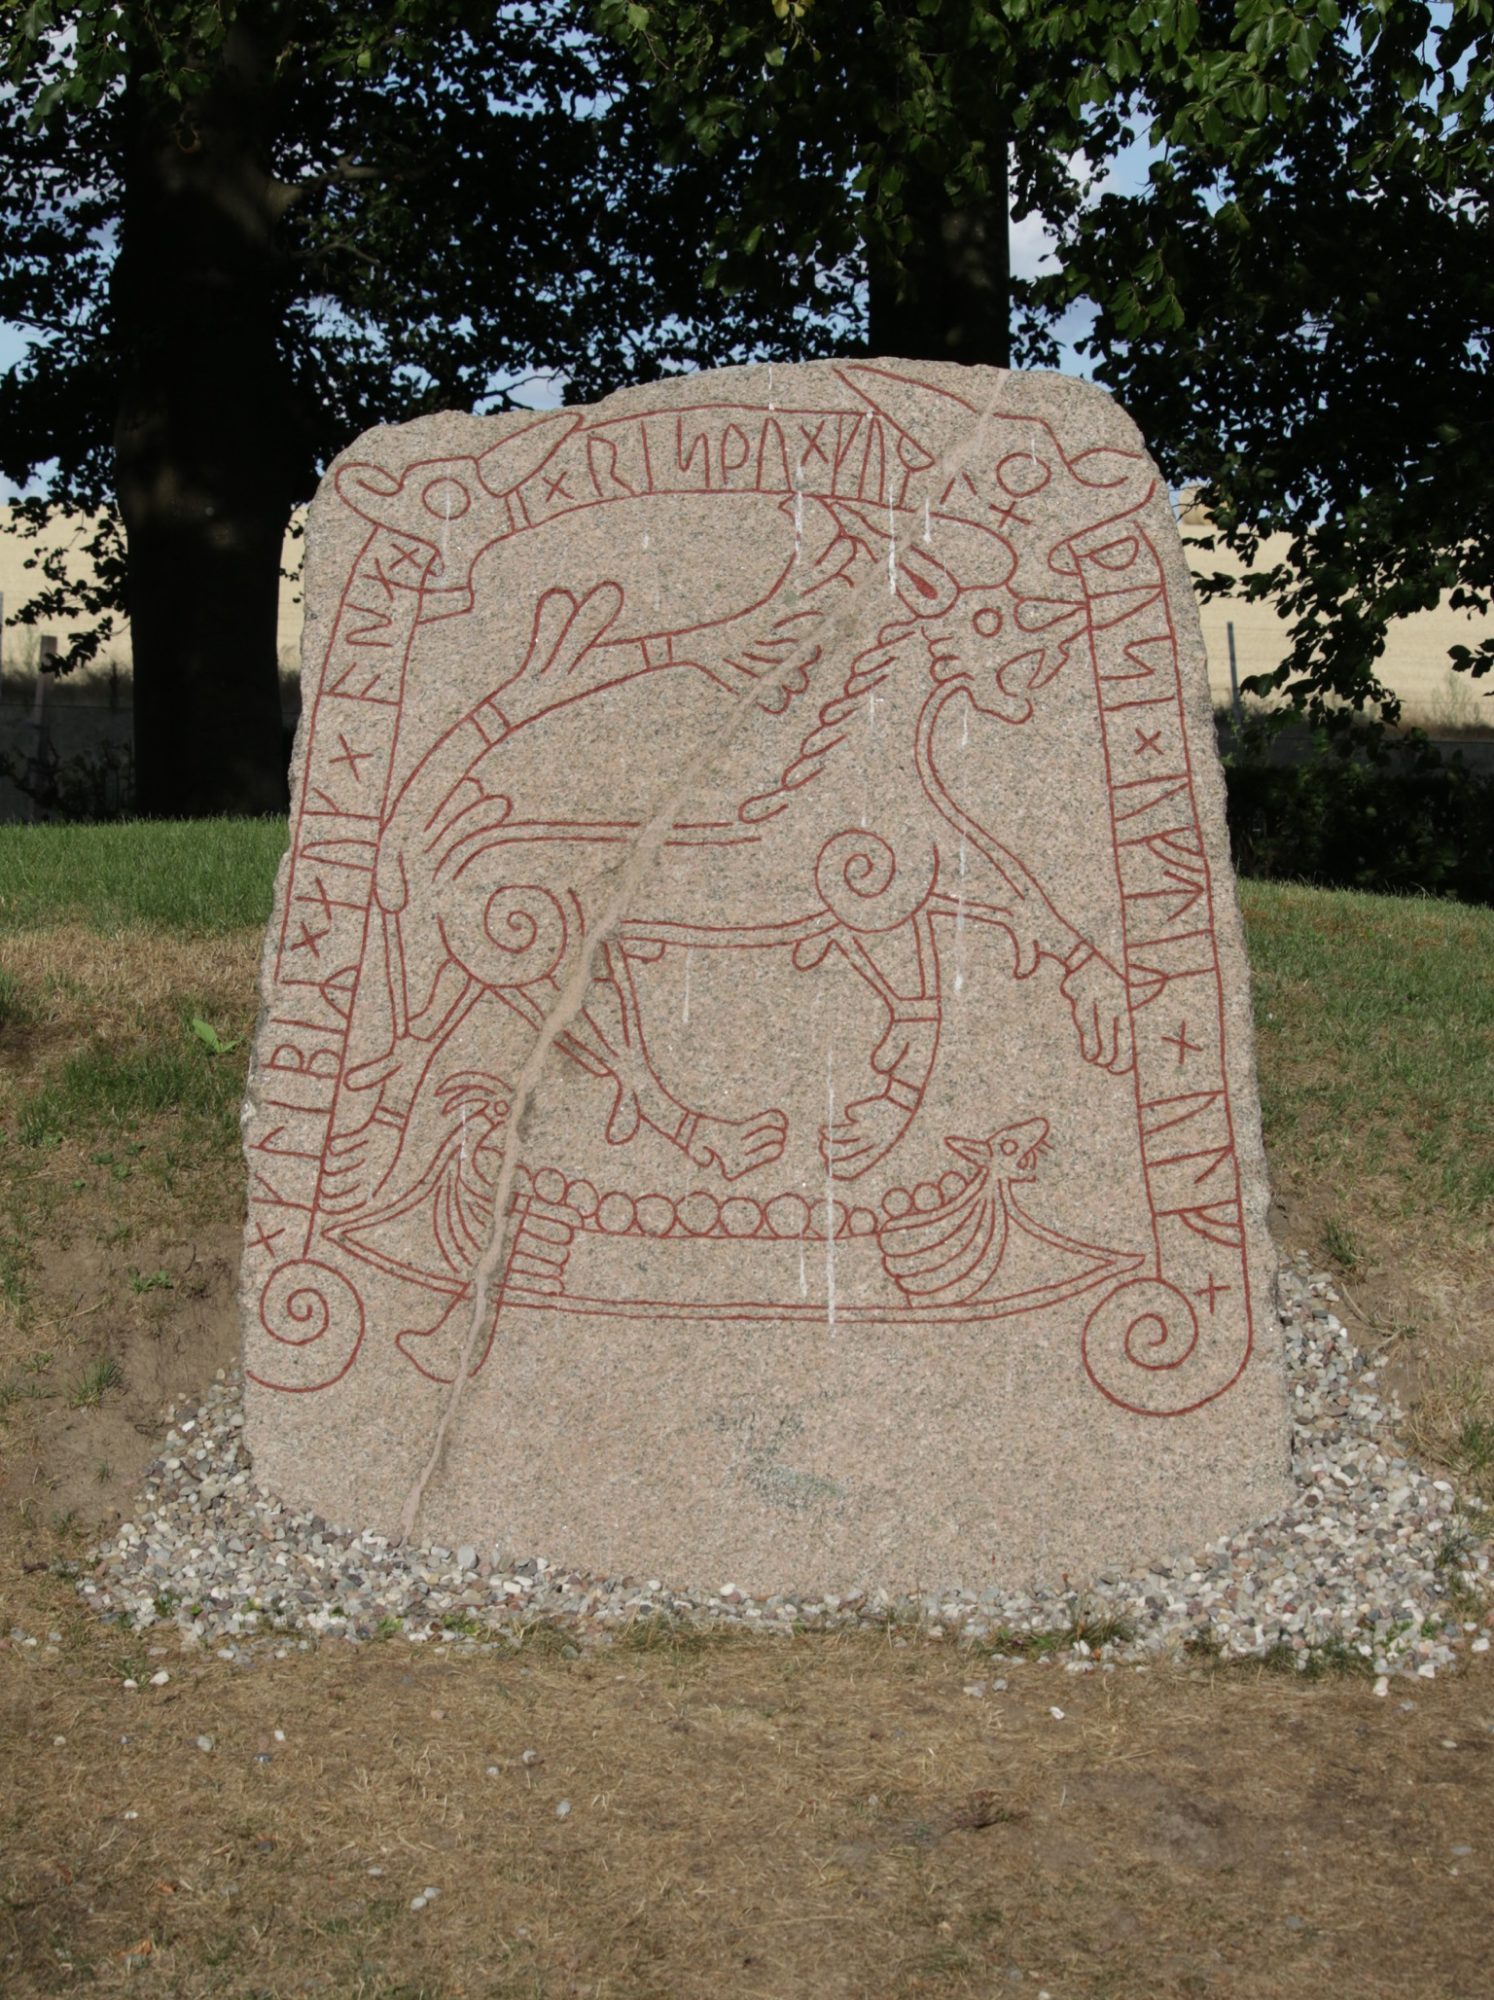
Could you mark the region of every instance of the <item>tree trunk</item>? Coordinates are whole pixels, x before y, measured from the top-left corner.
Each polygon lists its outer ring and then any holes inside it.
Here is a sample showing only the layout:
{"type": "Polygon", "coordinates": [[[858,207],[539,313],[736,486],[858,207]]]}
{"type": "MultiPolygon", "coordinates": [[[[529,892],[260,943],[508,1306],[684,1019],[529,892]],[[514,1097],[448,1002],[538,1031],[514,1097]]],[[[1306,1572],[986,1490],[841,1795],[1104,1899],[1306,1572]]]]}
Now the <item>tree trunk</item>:
{"type": "Polygon", "coordinates": [[[269,162],[274,80],[267,37],[257,29],[255,9],[243,8],[197,98],[173,107],[132,83],[126,96],[125,187],[113,306],[121,372],[115,440],[117,494],[128,542],[127,598],[133,650],[137,808],[143,816],[257,814],[285,810],[288,789],[275,648],[281,551],[294,488],[294,400],[277,339],[285,298],[275,243],[277,217],[269,162]]]}
{"type": "Polygon", "coordinates": [[[871,353],[910,359],[932,359],[1010,367],[1011,288],[1006,147],[1002,143],[991,150],[1001,167],[989,201],[980,207],[952,208],[940,178],[910,173],[904,185],[904,202],[915,233],[899,272],[874,263],[869,273],[869,344],[871,353]]]}

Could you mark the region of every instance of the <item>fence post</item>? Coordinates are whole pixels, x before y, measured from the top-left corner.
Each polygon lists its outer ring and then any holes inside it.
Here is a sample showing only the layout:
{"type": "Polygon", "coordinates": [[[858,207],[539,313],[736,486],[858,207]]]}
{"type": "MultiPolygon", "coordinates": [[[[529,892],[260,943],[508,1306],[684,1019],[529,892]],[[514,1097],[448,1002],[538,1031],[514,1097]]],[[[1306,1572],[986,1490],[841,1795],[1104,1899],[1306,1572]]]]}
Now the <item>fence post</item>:
{"type": "Polygon", "coordinates": [[[1231,708],[1235,730],[1238,735],[1241,721],[1241,707],[1237,668],[1235,633],[1233,621],[1228,621],[1226,626],[1231,696],[1231,708]]]}
{"type": "Polygon", "coordinates": [[[31,719],[35,733],[28,773],[28,788],[32,803],[32,821],[40,821],[52,800],[51,779],[57,763],[51,746],[47,712],[47,699],[52,676],[46,669],[56,660],[59,644],[56,634],[43,633],[39,638],[37,675],[31,719]]]}

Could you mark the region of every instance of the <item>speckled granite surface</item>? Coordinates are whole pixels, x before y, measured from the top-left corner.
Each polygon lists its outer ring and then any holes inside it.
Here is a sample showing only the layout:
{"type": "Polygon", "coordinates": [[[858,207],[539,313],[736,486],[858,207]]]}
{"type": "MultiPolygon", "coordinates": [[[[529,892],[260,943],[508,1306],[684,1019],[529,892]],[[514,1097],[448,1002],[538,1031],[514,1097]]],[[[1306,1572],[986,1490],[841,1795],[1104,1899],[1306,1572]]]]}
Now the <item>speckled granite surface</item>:
{"type": "Polygon", "coordinates": [[[262,1482],[331,1518],[442,1541],[536,1547],[598,1573],[661,1573],[758,1591],[1078,1581],[1273,1514],[1288,1498],[1286,1424],[1243,956],[1198,626],[1166,493],[1129,420],[1097,390],[1059,377],[889,362],[730,370],[622,393],[594,409],[480,420],[449,416],[367,435],[331,470],[312,512],[292,849],[277,889],[245,1134],[252,1200],[243,1274],[249,1439],[262,1482]]]}

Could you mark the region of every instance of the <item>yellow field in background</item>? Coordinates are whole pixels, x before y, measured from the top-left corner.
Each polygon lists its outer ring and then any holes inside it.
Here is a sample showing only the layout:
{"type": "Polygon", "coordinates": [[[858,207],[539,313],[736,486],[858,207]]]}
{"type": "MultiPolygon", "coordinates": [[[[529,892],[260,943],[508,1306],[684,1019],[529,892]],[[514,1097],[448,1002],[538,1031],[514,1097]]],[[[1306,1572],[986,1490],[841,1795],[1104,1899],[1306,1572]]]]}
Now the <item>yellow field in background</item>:
{"type": "MultiPolygon", "coordinates": [[[[1395,622],[1390,628],[1379,676],[1403,701],[1405,722],[1431,731],[1494,730],[1494,700],[1484,697],[1488,682],[1475,683],[1450,668],[1447,655],[1453,644],[1475,645],[1494,631],[1494,620],[1440,609],[1395,622]]],[[[1229,627],[1233,625],[1238,680],[1274,670],[1287,649],[1286,628],[1270,602],[1216,599],[1199,607],[1215,706],[1225,705],[1230,700],[1229,627]]],[[[1198,555],[1193,565],[1197,575],[1225,571],[1237,576],[1251,573],[1223,548],[1198,555]]],[[[1180,519],[1184,542],[1207,531],[1207,517],[1199,510],[1187,510],[1180,519]]],[[[1285,536],[1265,542],[1258,568],[1268,568],[1286,546],[1285,536]]]]}
{"type": "MultiPolygon", "coordinates": [[[[0,595],[6,619],[38,589],[37,571],[25,568],[28,561],[59,546],[73,549],[86,538],[87,530],[79,527],[42,541],[25,540],[12,526],[10,507],[0,507],[0,595]]],[[[287,578],[282,582],[277,647],[283,670],[298,666],[302,620],[299,582],[304,543],[297,531],[287,536],[281,562],[287,578]]],[[[68,627],[61,621],[50,621],[28,629],[0,628],[0,667],[8,678],[35,669],[40,638],[49,631],[65,642],[68,627]]],[[[106,658],[84,678],[92,680],[107,678],[111,664],[126,672],[132,661],[128,626],[126,622],[107,648],[106,658]]],[[[75,554],[69,564],[69,573],[77,578],[86,572],[86,565],[75,554]]],[[[304,523],[304,512],[297,517],[296,529],[304,523]]]]}
{"type": "MultiPolygon", "coordinates": [[[[1494,630],[1494,621],[1440,609],[1401,621],[1391,629],[1381,677],[1403,700],[1406,720],[1432,731],[1494,729],[1494,698],[1447,665],[1447,648],[1456,643],[1474,644],[1494,630]]],[[[1230,701],[1229,628],[1233,624],[1238,679],[1270,671],[1283,656],[1285,629],[1270,604],[1217,600],[1200,608],[1214,701],[1220,707],[1230,701]]],[[[278,640],[282,668],[291,669],[298,664],[302,618],[299,578],[304,542],[294,533],[285,544],[278,640]]],[[[9,527],[6,510],[0,510],[0,596],[9,615],[35,588],[35,575],[23,566],[38,547],[19,538],[9,527]]],[[[12,629],[0,633],[0,662],[9,676],[35,667],[39,633],[12,629]]],[[[1196,569],[1241,571],[1241,565],[1222,551],[1199,556],[1196,569]]],[[[130,650],[127,626],[109,649],[109,661],[127,670],[130,650]]],[[[1190,512],[1183,516],[1184,535],[1203,532],[1202,516],[1190,512]]],[[[1267,543],[1263,560],[1269,563],[1278,544],[1267,543]]],[[[108,672],[108,662],[89,678],[108,672]]]]}

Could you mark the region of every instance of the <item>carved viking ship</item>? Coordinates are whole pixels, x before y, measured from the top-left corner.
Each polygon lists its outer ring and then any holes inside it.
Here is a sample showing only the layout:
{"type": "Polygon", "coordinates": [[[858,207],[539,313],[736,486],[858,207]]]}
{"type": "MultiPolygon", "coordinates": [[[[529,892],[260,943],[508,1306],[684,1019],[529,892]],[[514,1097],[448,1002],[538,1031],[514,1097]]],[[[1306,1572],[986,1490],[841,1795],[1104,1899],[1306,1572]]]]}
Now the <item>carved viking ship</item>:
{"type": "Polygon", "coordinates": [[[1009,1196],[1010,1184],[1034,1181],[1041,1152],[1049,1146],[1047,1121],[1036,1117],[1005,1127],[987,1139],[947,1136],[946,1147],[975,1169],[963,1188],[931,1210],[913,1210],[885,1222],[879,1234],[884,1268],[906,1298],[916,1304],[962,1304],[980,1297],[996,1274],[1004,1257],[1010,1226],[1033,1229],[1009,1196]]]}

